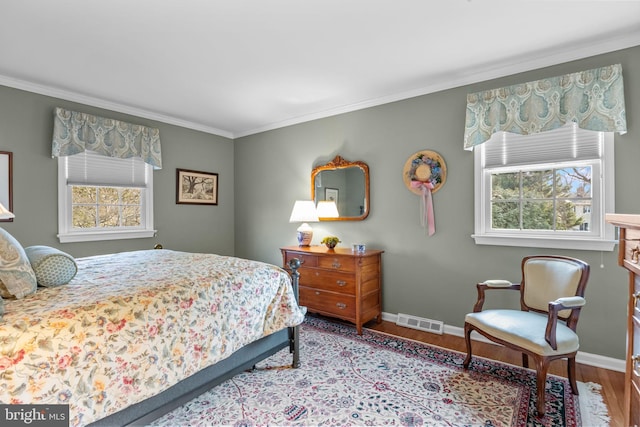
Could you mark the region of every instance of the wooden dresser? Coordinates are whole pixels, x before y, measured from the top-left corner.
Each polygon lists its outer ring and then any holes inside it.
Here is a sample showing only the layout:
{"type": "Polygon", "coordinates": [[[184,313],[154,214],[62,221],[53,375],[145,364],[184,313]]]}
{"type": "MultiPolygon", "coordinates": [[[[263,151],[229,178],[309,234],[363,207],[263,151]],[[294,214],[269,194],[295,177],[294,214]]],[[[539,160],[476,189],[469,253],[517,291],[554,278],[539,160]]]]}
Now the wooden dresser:
{"type": "Polygon", "coordinates": [[[627,342],[624,409],[625,415],[625,426],[640,426],[640,306],[637,302],[640,298],[640,215],[607,214],[605,218],[607,222],[619,227],[619,245],[618,264],[629,271],[629,294],[627,314],[627,342]]]}
{"type": "Polygon", "coordinates": [[[362,325],[375,318],[378,322],[382,322],[381,287],[381,250],[367,250],[361,254],[345,248],[328,249],[324,246],[291,246],[281,248],[283,259],[283,265],[287,267],[289,259],[296,258],[301,260],[299,287],[299,304],[307,307],[308,311],[349,321],[355,323],[358,334],[362,335],[362,325]]]}

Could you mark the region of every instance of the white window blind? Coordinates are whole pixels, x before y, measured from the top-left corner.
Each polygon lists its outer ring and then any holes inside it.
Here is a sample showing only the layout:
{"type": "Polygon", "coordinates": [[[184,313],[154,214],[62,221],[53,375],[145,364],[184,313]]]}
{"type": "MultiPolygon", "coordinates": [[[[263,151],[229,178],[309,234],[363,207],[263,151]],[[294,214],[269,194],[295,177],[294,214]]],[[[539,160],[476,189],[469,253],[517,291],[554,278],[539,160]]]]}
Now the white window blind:
{"type": "Polygon", "coordinates": [[[142,159],[133,157],[128,159],[113,158],[88,151],[83,152],[72,156],[67,157],[67,170],[66,172],[68,185],[84,185],[101,186],[146,188],[146,184],[145,164],[142,159]]]}
{"type": "Polygon", "coordinates": [[[507,166],[519,166],[535,164],[597,159],[601,158],[602,152],[603,132],[595,132],[581,129],[574,126],[565,126],[551,131],[528,135],[521,135],[506,133],[497,134],[489,141],[483,144],[484,154],[484,168],[507,166]]]}

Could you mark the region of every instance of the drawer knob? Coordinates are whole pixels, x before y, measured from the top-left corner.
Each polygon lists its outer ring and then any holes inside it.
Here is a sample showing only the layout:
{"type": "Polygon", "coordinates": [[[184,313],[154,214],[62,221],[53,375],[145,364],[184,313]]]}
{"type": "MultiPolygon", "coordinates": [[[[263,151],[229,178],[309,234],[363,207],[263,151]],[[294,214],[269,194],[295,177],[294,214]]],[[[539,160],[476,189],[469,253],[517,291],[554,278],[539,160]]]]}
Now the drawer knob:
{"type": "Polygon", "coordinates": [[[336,305],[339,309],[343,310],[346,309],[347,305],[344,303],[337,303],[336,305]]]}
{"type": "Polygon", "coordinates": [[[346,281],[342,280],[337,280],[336,282],[338,286],[343,287],[347,285],[346,281]]]}
{"type": "Polygon", "coordinates": [[[316,296],[317,295],[320,295],[320,292],[319,291],[315,291],[316,296]]]}
{"type": "Polygon", "coordinates": [[[631,357],[631,358],[633,365],[633,369],[635,370],[637,369],[637,365],[640,360],[640,354],[636,354],[631,357]]]}
{"type": "Polygon", "coordinates": [[[638,292],[634,292],[636,293],[632,294],[633,302],[634,307],[638,306],[637,305],[638,298],[640,298],[640,291],[638,292]]]}
{"type": "Polygon", "coordinates": [[[341,267],[341,265],[339,261],[338,260],[334,260],[332,264],[332,267],[337,269],[341,267]]]}

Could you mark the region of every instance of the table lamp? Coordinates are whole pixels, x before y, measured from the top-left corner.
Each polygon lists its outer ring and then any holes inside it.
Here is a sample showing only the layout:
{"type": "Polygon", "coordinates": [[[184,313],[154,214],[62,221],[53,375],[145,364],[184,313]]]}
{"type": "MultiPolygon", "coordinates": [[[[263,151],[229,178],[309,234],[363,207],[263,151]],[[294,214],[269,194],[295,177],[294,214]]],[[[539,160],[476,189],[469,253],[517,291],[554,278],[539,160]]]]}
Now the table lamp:
{"type": "Polygon", "coordinates": [[[10,219],[15,218],[15,215],[7,209],[5,207],[1,202],[0,204],[0,219],[10,219]]]}
{"type": "Polygon", "coordinates": [[[313,236],[313,231],[307,222],[318,222],[319,220],[315,205],[312,200],[299,200],[295,202],[289,221],[290,222],[303,222],[297,230],[297,238],[299,246],[309,246],[313,236]]]}

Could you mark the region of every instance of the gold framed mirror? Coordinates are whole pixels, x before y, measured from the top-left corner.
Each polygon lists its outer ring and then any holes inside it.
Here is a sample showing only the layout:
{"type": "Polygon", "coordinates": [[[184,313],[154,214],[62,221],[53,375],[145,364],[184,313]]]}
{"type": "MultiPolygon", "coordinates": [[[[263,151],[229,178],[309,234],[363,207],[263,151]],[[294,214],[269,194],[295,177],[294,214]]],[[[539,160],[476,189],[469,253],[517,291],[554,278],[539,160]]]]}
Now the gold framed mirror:
{"type": "Polygon", "coordinates": [[[320,221],[362,221],[368,216],[370,209],[369,200],[370,196],[369,169],[368,165],[361,161],[350,162],[337,155],[331,162],[313,168],[311,175],[311,197],[317,205],[320,201],[334,201],[338,210],[338,217],[328,217],[320,216],[320,221]]]}

